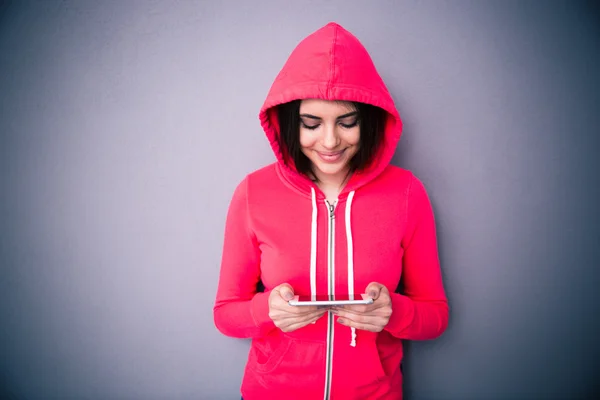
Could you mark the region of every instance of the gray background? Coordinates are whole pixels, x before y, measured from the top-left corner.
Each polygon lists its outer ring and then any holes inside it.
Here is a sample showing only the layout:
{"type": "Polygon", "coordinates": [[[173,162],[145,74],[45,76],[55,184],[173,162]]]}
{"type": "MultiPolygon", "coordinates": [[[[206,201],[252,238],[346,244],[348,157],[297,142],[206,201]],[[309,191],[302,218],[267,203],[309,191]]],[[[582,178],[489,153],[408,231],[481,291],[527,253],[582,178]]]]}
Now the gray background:
{"type": "Polygon", "coordinates": [[[249,341],[222,337],[213,326],[212,309],[218,275],[225,215],[233,189],[245,174],[275,160],[256,117],[271,83],[298,40],[330,21],[337,21],[357,35],[370,52],[399,107],[406,126],[394,163],[413,170],[426,184],[437,214],[443,272],[452,310],[450,327],[438,341],[408,344],[406,369],[406,399],[584,399],[598,389],[599,363],[599,283],[600,240],[598,153],[600,149],[600,18],[593,2],[469,1],[260,1],[245,2],[73,1],[0,1],[0,395],[17,399],[237,399],[249,341]]]}

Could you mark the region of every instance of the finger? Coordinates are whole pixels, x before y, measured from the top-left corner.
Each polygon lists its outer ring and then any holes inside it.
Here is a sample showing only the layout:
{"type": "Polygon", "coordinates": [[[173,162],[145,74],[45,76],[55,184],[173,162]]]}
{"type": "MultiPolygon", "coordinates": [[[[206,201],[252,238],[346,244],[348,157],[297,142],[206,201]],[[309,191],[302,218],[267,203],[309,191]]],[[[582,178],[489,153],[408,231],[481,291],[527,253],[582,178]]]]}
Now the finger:
{"type": "Polygon", "coordinates": [[[301,328],[318,320],[323,315],[317,315],[305,321],[298,321],[292,322],[289,324],[284,324],[280,329],[285,332],[290,332],[301,328]]]}
{"type": "Polygon", "coordinates": [[[365,291],[366,294],[374,300],[378,299],[381,293],[383,287],[384,286],[379,283],[375,282],[371,282],[367,287],[365,291]]]}
{"type": "Polygon", "coordinates": [[[336,321],[342,325],[354,328],[361,330],[375,332],[379,332],[383,330],[383,326],[381,325],[377,325],[362,323],[360,323],[344,318],[343,319],[339,319],[336,321]]]}
{"type": "Polygon", "coordinates": [[[361,317],[387,317],[391,316],[391,308],[385,308],[381,307],[373,310],[368,310],[365,312],[348,309],[338,310],[331,310],[336,315],[346,317],[357,320],[361,317]]]}
{"type": "Polygon", "coordinates": [[[372,304],[366,305],[359,304],[357,305],[347,305],[337,306],[332,308],[333,311],[341,310],[345,310],[350,311],[354,313],[370,313],[386,305],[379,302],[373,302],[372,304]]]}
{"type": "Polygon", "coordinates": [[[272,304],[272,308],[280,310],[290,314],[296,315],[300,315],[312,313],[317,311],[321,311],[325,312],[327,309],[322,309],[316,306],[291,306],[288,302],[281,300],[274,299],[272,304]]]}
{"type": "Polygon", "coordinates": [[[381,308],[389,305],[389,302],[387,301],[388,297],[384,296],[383,291],[377,296],[379,297],[370,304],[351,304],[338,306],[331,308],[337,310],[342,309],[346,310],[350,310],[357,313],[369,313],[381,308]]]}
{"type": "Polygon", "coordinates": [[[278,317],[279,320],[286,321],[307,321],[321,316],[325,313],[315,312],[317,313],[308,314],[299,316],[297,315],[284,314],[278,317]]]}
{"type": "Polygon", "coordinates": [[[278,286],[278,290],[281,297],[282,298],[286,301],[292,300],[294,297],[294,293],[293,289],[290,284],[285,283],[278,286]]]}
{"type": "Polygon", "coordinates": [[[370,315],[360,314],[356,314],[344,311],[342,312],[335,313],[338,317],[344,320],[352,321],[356,323],[367,324],[374,325],[383,324],[389,319],[387,315],[381,314],[370,315]]]}
{"type": "Polygon", "coordinates": [[[299,314],[295,313],[291,313],[286,310],[282,311],[273,312],[273,318],[280,320],[305,320],[310,319],[316,316],[320,316],[324,314],[327,310],[318,310],[310,312],[299,314]]]}

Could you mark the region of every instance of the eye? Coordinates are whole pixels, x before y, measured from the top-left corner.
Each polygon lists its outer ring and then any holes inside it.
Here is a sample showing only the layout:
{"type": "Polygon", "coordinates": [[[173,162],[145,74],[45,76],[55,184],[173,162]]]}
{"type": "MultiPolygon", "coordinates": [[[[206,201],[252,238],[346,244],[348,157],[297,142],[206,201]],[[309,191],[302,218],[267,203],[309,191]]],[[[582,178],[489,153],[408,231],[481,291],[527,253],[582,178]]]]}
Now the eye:
{"type": "Polygon", "coordinates": [[[320,126],[320,124],[312,125],[308,125],[301,121],[301,124],[303,128],[311,130],[314,130],[320,126]]]}
{"type": "Polygon", "coordinates": [[[348,129],[357,126],[358,123],[358,119],[355,119],[355,120],[349,123],[344,123],[340,122],[340,125],[343,127],[348,129]]]}

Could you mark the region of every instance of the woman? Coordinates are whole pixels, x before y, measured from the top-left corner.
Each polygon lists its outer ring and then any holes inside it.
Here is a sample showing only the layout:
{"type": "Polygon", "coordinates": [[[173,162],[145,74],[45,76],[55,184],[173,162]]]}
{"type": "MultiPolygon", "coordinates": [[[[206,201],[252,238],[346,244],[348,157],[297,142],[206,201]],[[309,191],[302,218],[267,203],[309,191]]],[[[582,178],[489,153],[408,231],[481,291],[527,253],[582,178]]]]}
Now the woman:
{"type": "Polygon", "coordinates": [[[248,175],[236,189],[228,211],[220,277],[214,312],[216,327],[227,336],[253,339],[241,388],[243,399],[402,399],[402,341],[434,339],[443,333],[448,323],[448,305],[441,277],[432,209],[423,185],[412,173],[389,164],[401,135],[402,123],[393,101],[364,47],[352,34],[337,24],[330,23],[307,37],[294,50],[276,79],[260,112],[260,121],[278,161],[248,175]],[[326,308],[290,306],[287,302],[296,295],[342,295],[365,293],[374,299],[373,304],[326,308]]]}

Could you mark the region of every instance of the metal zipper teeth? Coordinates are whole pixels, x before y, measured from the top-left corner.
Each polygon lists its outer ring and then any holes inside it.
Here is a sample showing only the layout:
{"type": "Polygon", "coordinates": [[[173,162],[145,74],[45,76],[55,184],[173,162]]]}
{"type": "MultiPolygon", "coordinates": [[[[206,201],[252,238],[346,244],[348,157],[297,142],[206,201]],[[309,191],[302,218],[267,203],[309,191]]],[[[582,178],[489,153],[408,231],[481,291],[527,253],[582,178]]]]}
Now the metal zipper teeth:
{"type": "MultiPolygon", "coordinates": [[[[332,206],[326,201],[329,211],[329,218],[328,253],[328,291],[329,299],[332,300],[336,297],[334,291],[335,289],[335,214],[334,216],[336,201],[332,206]]],[[[334,335],[333,314],[328,311],[328,325],[327,334],[326,357],[326,367],[325,386],[324,399],[329,400],[331,388],[332,363],[333,349],[333,339],[334,335]]]]}
{"type": "Polygon", "coordinates": [[[333,315],[328,311],[328,328],[327,332],[328,334],[327,351],[326,358],[327,356],[326,367],[325,389],[324,396],[324,400],[329,400],[330,396],[331,386],[331,379],[333,347],[333,333],[334,329],[333,322],[333,315]]]}

